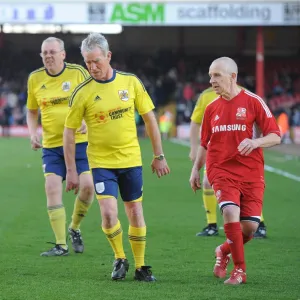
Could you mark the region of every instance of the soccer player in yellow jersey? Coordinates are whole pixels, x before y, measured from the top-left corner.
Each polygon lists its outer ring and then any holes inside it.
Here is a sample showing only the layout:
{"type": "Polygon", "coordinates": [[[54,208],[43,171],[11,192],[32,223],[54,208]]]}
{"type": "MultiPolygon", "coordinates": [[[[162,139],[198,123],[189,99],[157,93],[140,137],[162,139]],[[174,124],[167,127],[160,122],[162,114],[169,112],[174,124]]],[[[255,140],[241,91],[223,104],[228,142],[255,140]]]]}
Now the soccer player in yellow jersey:
{"type": "MultiPolygon", "coordinates": [[[[66,176],[66,167],[63,154],[63,132],[65,119],[69,109],[68,107],[69,97],[79,83],[90,77],[87,71],[81,66],[74,64],[69,64],[64,62],[66,54],[64,48],[64,41],[53,37],[50,37],[43,41],[41,48],[41,56],[43,61],[44,67],[32,72],[29,77],[28,81],[27,118],[27,123],[29,130],[32,149],[35,150],[42,148],[43,158],[43,166],[45,178],[45,187],[47,202],[48,213],[51,225],[56,238],[55,246],[48,251],[41,253],[41,256],[62,256],[70,254],[68,248],[66,241],[66,215],[62,199],[62,182],[66,176]],[[42,123],[43,135],[43,143],[41,144],[37,131],[38,127],[38,110],[40,110],[42,123]]],[[[78,253],[82,253],[84,249],[81,233],[79,228],[81,221],[86,214],[94,198],[94,191],[92,177],[90,173],[86,152],[87,142],[86,128],[85,124],[79,124],[76,136],[76,161],[77,169],[80,179],[80,192],[75,201],[74,209],[72,217],[72,221],[68,229],[74,251],[78,253]]]]}
{"type": "MultiPolygon", "coordinates": [[[[190,140],[190,153],[189,158],[194,162],[196,157],[199,144],[200,125],[201,126],[205,110],[208,104],[215,100],[218,96],[212,88],[208,88],[201,93],[199,97],[191,117],[190,140]]],[[[217,201],[212,188],[207,178],[206,173],[204,170],[203,183],[203,198],[204,206],[206,211],[207,225],[202,231],[196,234],[196,236],[214,236],[218,235],[217,220],[217,201]]],[[[263,214],[258,228],[254,236],[256,238],[266,238],[266,227],[264,223],[263,214]]]]}
{"type": "Polygon", "coordinates": [[[153,150],[152,171],[159,177],[167,175],[170,171],[163,153],[160,134],[155,116],[153,112],[153,104],[141,81],[134,75],[113,70],[110,64],[111,54],[108,43],[103,34],[93,33],[82,41],[81,52],[87,67],[92,77],[83,82],[73,93],[70,100],[70,110],[65,123],[64,141],[65,157],[67,168],[67,190],[78,190],[78,176],[76,170],[74,140],[75,131],[84,119],[88,129],[88,157],[94,181],[94,185],[102,216],[102,228],[114,252],[115,259],[111,276],[113,280],[124,279],[129,268],[129,264],[124,252],[122,238],[123,231],[118,218],[117,198],[119,189],[125,206],[125,210],[129,221],[129,228],[128,235],[135,262],[135,280],[148,282],[156,280],[152,273],[150,266],[146,266],[144,262],[146,238],[146,228],[142,206],[143,189],[142,168],[142,162],[135,121],[135,109],[141,115],[145,123],[146,129],[151,141],[153,150]]]}

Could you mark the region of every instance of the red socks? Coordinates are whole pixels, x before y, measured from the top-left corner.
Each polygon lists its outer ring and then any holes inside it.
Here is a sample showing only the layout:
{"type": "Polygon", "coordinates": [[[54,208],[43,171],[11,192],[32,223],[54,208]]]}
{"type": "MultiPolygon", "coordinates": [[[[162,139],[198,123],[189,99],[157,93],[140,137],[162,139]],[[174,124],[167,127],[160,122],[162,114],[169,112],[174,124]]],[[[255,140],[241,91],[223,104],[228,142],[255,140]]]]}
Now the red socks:
{"type": "Polygon", "coordinates": [[[221,246],[221,251],[222,251],[224,255],[231,253],[235,268],[241,268],[244,272],[246,268],[244,257],[244,248],[243,244],[251,240],[251,238],[243,236],[241,228],[240,222],[236,222],[232,223],[229,223],[224,225],[224,229],[227,239],[227,241],[222,245],[221,246]]]}

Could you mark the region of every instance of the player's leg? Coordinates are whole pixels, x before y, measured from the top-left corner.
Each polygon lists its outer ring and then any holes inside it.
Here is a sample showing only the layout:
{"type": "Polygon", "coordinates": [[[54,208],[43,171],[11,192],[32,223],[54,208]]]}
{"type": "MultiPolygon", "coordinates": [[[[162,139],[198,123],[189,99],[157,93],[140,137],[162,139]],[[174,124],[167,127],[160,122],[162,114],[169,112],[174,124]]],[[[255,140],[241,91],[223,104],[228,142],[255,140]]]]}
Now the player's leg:
{"type": "MultiPolygon", "coordinates": [[[[243,279],[239,283],[245,282],[246,278],[245,269],[246,269],[244,255],[243,237],[240,222],[240,200],[241,194],[239,189],[238,182],[228,179],[217,179],[213,184],[214,189],[219,203],[220,210],[221,210],[224,222],[224,229],[227,240],[221,245],[216,248],[216,263],[214,269],[214,275],[217,277],[222,278],[226,276],[227,266],[229,262],[229,254],[231,254],[234,265],[233,275],[237,272],[239,279],[243,279]]],[[[225,281],[224,283],[231,284],[231,282],[225,281]]]]}
{"type": "Polygon", "coordinates": [[[135,262],[135,280],[150,282],[156,280],[151,271],[151,267],[145,265],[146,230],[146,226],[143,213],[142,201],[143,189],[142,167],[135,167],[133,168],[123,169],[119,177],[119,183],[120,191],[125,207],[126,212],[129,222],[128,236],[135,262]]]}
{"type": "Polygon", "coordinates": [[[45,189],[47,200],[47,206],[50,223],[56,239],[55,246],[49,250],[45,252],[41,253],[41,256],[63,256],[69,254],[68,248],[66,244],[66,215],[64,206],[62,200],[62,181],[65,176],[65,167],[62,154],[62,147],[56,147],[58,148],[43,149],[43,163],[45,178],[45,189]]]}
{"type": "MultiPolygon", "coordinates": [[[[255,233],[260,222],[260,217],[262,212],[262,208],[264,189],[264,183],[260,182],[255,183],[240,183],[240,190],[242,194],[240,204],[240,215],[242,233],[243,245],[250,241],[255,233]]],[[[236,266],[231,274],[230,278],[223,283],[230,284],[239,284],[246,281],[246,277],[245,268],[238,266],[238,269],[236,266]]]]}
{"type": "Polygon", "coordinates": [[[259,225],[254,235],[254,238],[266,238],[267,236],[267,227],[266,227],[263,214],[261,214],[261,217],[259,225]]]}
{"type": "Polygon", "coordinates": [[[94,197],[94,188],[92,176],[90,173],[89,168],[86,152],[87,143],[76,144],[76,165],[77,171],[79,175],[79,193],[75,200],[71,223],[68,230],[72,243],[73,250],[77,253],[83,253],[84,247],[83,240],[81,235],[80,226],[81,222],[86,215],[93,201],[94,197]]]}
{"type": "Polygon", "coordinates": [[[113,169],[94,168],[92,171],[96,196],[99,204],[102,221],[102,229],[106,236],[113,250],[115,258],[113,265],[113,270],[111,276],[113,280],[125,279],[126,274],[129,268],[129,264],[124,252],[123,243],[123,231],[118,216],[118,210],[117,201],[118,193],[117,170],[113,169]]]}
{"type": "Polygon", "coordinates": [[[196,234],[196,236],[214,236],[218,235],[217,220],[217,201],[212,188],[208,180],[207,176],[206,171],[204,171],[203,178],[203,190],[202,194],[205,210],[206,211],[207,225],[202,231],[196,234]]]}

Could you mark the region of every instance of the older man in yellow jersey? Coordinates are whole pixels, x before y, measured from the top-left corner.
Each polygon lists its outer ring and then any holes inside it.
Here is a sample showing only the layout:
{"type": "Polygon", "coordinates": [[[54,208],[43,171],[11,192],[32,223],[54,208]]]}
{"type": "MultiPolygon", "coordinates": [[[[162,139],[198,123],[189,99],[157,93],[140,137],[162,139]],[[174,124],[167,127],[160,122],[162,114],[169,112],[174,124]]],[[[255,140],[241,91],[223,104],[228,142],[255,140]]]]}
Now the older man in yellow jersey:
{"type": "MultiPolygon", "coordinates": [[[[75,87],[89,77],[88,72],[80,65],[65,63],[64,61],[66,54],[64,48],[64,42],[60,39],[54,37],[50,37],[43,41],[41,48],[41,56],[43,61],[44,67],[34,71],[29,76],[28,82],[27,117],[27,123],[29,130],[32,150],[36,150],[42,147],[43,157],[43,167],[45,178],[45,187],[48,213],[51,225],[56,238],[56,241],[51,249],[45,252],[41,253],[41,256],[64,256],[69,254],[66,238],[66,215],[62,199],[62,183],[66,176],[66,167],[63,152],[63,134],[65,119],[67,115],[69,98],[75,87]],[[40,110],[42,123],[43,135],[43,143],[41,144],[37,131],[38,127],[38,110],[40,110]]],[[[87,142],[86,127],[84,123],[83,126],[78,126],[76,134],[76,161],[77,169],[80,179],[80,192],[75,201],[71,224],[69,226],[68,230],[72,243],[73,250],[77,253],[81,253],[85,250],[80,230],[80,224],[92,202],[94,197],[94,193],[92,177],[90,173],[86,152],[87,142]]]]}
{"type": "MultiPolygon", "coordinates": [[[[189,158],[194,162],[196,157],[199,144],[200,126],[201,126],[205,110],[208,104],[215,100],[218,96],[212,88],[208,88],[201,93],[196,104],[195,108],[191,117],[190,140],[190,151],[189,158]]],[[[212,188],[207,178],[205,170],[204,172],[203,181],[203,200],[206,213],[207,225],[202,231],[196,234],[196,236],[214,236],[218,235],[217,218],[217,201],[212,188]]],[[[264,223],[263,214],[258,228],[254,236],[256,238],[266,238],[266,227],[264,223]]]]}
{"type": "Polygon", "coordinates": [[[75,131],[84,118],[88,128],[88,157],[93,176],[95,190],[100,207],[102,218],[102,228],[114,252],[115,258],[111,276],[112,280],[124,279],[129,268],[129,264],[123,249],[122,234],[122,228],[118,218],[117,198],[119,189],[124,204],[129,223],[128,235],[135,262],[135,280],[149,282],[156,280],[152,273],[150,266],[145,265],[146,226],[143,214],[142,203],[143,191],[142,162],[135,121],[135,109],[141,115],[145,123],[146,129],[151,141],[153,150],[152,171],[159,177],[169,174],[170,171],[164,156],[159,129],[153,110],[154,106],[142,83],[135,75],[114,70],[110,64],[111,54],[107,40],[103,35],[94,32],[82,41],[81,52],[91,77],[76,88],[70,100],[70,110],[65,123],[64,141],[65,157],[67,165],[67,190],[73,190],[77,191],[79,182],[75,162],[75,131]]]}

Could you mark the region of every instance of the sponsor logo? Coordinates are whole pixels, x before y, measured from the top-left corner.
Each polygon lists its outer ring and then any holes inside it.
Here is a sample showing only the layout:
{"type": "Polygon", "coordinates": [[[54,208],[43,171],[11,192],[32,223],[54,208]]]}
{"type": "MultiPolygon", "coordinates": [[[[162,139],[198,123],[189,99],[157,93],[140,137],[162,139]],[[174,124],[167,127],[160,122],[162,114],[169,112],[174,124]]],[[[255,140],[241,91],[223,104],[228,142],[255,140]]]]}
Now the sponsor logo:
{"type": "Polygon", "coordinates": [[[213,126],[212,129],[212,133],[228,131],[246,131],[246,125],[236,124],[231,124],[229,125],[223,125],[213,126]]]}
{"type": "Polygon", "coordinates": [[[50,106],[58,105],[69,101],[69,97],[62,97],[60,98],[49,98],[51,99],[43,98],[41,101],[41,107],[44,108],[50,106]]]}
{"type": "Polygon", "coordinates": [[[108,121],[115,120],[123,118],[124,114],[130,111],[131,111],[132,107],[127,107],[129,108],[118,108],[111,110],[107,112],[102,112],[104,111],[95,114],[96,121],[99,123],[107,123],[108,121]]]}

